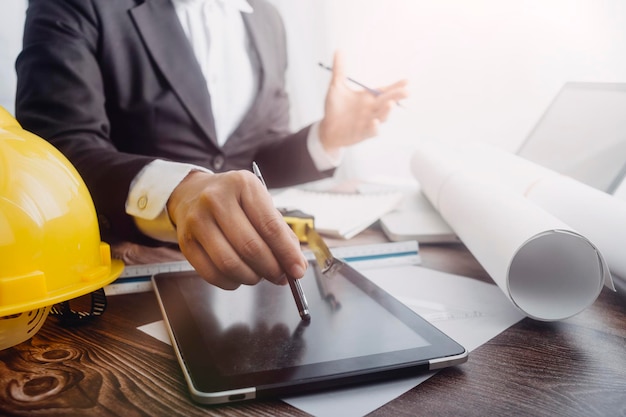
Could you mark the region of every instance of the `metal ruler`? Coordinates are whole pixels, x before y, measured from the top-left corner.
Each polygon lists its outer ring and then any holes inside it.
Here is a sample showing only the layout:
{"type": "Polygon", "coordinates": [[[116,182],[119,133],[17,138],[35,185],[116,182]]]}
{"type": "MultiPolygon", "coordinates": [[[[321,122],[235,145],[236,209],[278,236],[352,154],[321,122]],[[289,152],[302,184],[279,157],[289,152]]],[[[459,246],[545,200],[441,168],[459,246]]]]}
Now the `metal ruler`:
{"type": "MultiPolygon", "coordinates": [[[[383,267],[397,265],[416,265],[421,263],[417,241],[405,241],[401,242],[395,242],[337,247],[331,249],[335,257],[340,258],[357,268],[366,268],[383,267]]],[[[194,269],[188,261],[167,262],[126,266],[124,270],[118,279],[104,288],[106,295],[112,295],[132,293],[152,291],[151,277],[155,274],[165,272],[190,271],[194,269]]],[[[313,252],[306,250],[304,255],[310,260],[315,260],[313,252]]]]}

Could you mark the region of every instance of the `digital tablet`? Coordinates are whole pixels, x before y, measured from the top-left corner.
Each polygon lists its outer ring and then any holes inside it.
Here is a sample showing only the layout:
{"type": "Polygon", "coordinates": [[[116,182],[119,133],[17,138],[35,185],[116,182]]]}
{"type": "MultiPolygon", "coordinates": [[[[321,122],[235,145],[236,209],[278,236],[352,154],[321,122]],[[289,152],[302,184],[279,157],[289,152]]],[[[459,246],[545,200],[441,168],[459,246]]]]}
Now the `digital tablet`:
{"type": "Polygon", "coordinates": [[[233,291],[226,291],[209,284],[194,272],[172,272],[155,274],[152,280],[168,332],[194,401],[205,404],[215,404],[269,397],[282,397],[341,386],[409,376],[462,363],[467,360],[467,350],[345,263],[329,277],[322,274],[312,261],[301,283],[309,305],[310,321],[301,320],[289,287],[276,285],[263,281],[254,286],[243,286],[233,291]]]}

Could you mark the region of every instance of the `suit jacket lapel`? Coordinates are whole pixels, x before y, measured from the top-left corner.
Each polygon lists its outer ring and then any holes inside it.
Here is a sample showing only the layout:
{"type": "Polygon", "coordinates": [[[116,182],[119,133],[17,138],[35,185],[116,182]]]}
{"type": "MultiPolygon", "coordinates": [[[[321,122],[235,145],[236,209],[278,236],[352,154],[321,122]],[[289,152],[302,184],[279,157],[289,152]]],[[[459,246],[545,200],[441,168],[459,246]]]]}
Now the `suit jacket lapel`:
{"type": "Polygon", "coordinates": [[[267,40],[268,38],[264,32],[269,28],[261,26],[266,22],[260,22],[258,18],[252,13],[242,13],[244,23],[248,32],[251,43],[257,54],[259,62],[259,69],[260,73],[259,77],[259,91],[263,90],[265,78],[264,72],[264,68],[267,68],[266,61],[273,56],[272,49],[273,45],[268,44],[267,40]]]}
{"type": "Polygon", "coordinates": [[[179,23],[172,4],[169,0],[153,0],[144,2],[130,11],[132,17],[151,55],[187,110],[213,143],[217,145],[216,140],[216,131],[211,109],[211,102],[206,83],[191,47],[179,23]]]}

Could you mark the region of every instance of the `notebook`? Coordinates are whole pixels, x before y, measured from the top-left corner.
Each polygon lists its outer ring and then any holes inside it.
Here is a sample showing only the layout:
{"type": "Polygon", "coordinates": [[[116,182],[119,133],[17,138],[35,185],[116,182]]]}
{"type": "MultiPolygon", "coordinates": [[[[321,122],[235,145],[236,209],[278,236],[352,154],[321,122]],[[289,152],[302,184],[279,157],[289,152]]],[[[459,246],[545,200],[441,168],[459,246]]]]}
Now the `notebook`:
{"type": "MultiPolygon", "coordinates": [[[[599,83],[569,82],[563,86],[517,151],[517,155],[603,191],[613,194],[626,176],[626,83],[599,83]]],[[[445,243],[459,241],[455,234],[419,190],[409,196],[398,209],[383,216],[380,220],[381,228],[392,241],[417,240],[422,243],[445,243]]]]}

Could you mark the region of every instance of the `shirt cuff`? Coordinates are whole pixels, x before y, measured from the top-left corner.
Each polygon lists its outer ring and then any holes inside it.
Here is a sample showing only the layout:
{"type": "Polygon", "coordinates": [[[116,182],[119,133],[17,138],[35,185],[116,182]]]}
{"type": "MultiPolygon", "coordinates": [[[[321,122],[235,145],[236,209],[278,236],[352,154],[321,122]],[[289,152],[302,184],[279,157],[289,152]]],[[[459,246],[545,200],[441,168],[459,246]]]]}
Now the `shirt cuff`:
{"type": "Polygon", "coordinates": [[[331,154],[324,149],[319,136],[319,122],[312,124],[307,137],[307,148],[316,168],[320,171],[325,171],[331,169],[337,168],[340,164],[343,158],[344,152],[344,148],[341,148],[338,152],[331,154]]]}
{"type": "Polygon", "coordinates": [[[135,177],[131,183],[126,204],[126,213],[134,217],[135,223],[142,233],[154,239],[170,242],[177,242],[176,230],[167,213],[166,204],[172,192],[185,177],[193,170],[200,170],[206,172],[213,172],[203,167],[190,164],[159,160],[154,160],[143,168],[135,177]]]}

